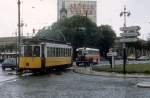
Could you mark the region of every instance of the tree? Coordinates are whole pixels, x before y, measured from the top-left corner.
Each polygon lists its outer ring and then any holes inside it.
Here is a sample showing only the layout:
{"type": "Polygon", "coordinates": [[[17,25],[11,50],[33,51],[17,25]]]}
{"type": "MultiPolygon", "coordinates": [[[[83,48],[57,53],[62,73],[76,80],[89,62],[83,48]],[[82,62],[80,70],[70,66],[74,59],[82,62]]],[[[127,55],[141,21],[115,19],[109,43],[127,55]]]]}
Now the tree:
{"type": "Polygon", "coordinates": [[[55,23],[50,27],[44,28],[40,30],[36,36],[37,37],[49,39],[51,39],[65,41],[72,43],[72,44],[75,48],[79,47],[88,46],[93,46],[93,39],[94,39],[96,35],[96,31],[97,27],[96,24],[91,21],[91,20],[84,16],[74,16],[70,18],[66,18],[63,20],[61,20],[55,23]]]}
{"type": "Polygon", "coordinates": [[[95,23],[94,23],[89,19],[85,16],[72,16],[74,17],[66,18],[55,23],[50,27],[46,27],[40,30],[36,36],[37,37],[41,37],[47,39],[51,39],[55,40],[66,41],[71,43],[74,49],[75,49],[79,47],[88,47],[99,48],[104,55],[105,56],[109,49],[110,48],[113,46],[114,41],[116,37],[116,35],[112,28],[108,25],[104,25],[97,27],[95,23]]]}
{"type": "Polygon", "coordinates": [[[106,54],[111,47],[112,49],[115,39],[116,39],[116,35],[114,31],[111,27],[112,26],[106,25],[101,25],[103,26],[99,26],[97,30],[97,35],[96,39],[97,43],[97,47],[101,48],[100,49],[101,54],[104,56],[106,56],[106,54]]]}
{"type": "Polygon", "coordinates": [[[53,32],[50,26],[46,27],[45,27],[38,31],[37,35],[36,36],[36,37],[46,39],[56,40],[60,40],[60,37],[58,33],[54,33],[56,32],[54,30],[53,32]]]}

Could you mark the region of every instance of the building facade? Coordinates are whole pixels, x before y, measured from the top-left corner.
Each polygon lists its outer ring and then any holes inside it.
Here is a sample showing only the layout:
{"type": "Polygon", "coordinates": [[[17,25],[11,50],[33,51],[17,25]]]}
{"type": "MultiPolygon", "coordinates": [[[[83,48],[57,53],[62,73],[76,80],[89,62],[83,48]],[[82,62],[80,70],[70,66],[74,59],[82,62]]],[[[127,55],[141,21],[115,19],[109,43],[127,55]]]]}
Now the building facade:
{"type": "Polygon", "coordinates": [[[16,52],[17,46],[16,47],[17,43],[17,38],[15,37],[0,37],[0,62],[3,58],[4,59],[12,57],[15,57],[16,56],[16,52]]]}
{"type": "Polygon", "coordinates": [[[57,14],[58,20],[59,20],[65,17],[71,17],[75,15],[87,16],[90,20],[91,19],[95,24],[97,20],[97,11],[96,13],[97,5],[96,7],[97,3],[96,1],[78,0],[58,0],[57,2],[58,16],[57,14]]]}
{"type": "MultiPolygon", "coordinates": [[[[0,37],[0,63],[2,59],[3,60],[7,58],[15,58],[17,56],[18,52],[17,43],[18,45],[17,41],[18,43],[18,37],[0,37]]],[[[22,35],[21,39],[27,38],[23,36],[22,35]]]]}
{"type": "MultiPolygon", "coordinates": [[[[144,47],[146,46],[143,45],[146,45],[146,41],[141,39],[139,39],[138,42],[130,43],[126,43],[126,48],[127,58],[129,59],[133,58],[131,59],[136,59],[142,56],[146,56],[150,57],[150,50],[144,47]]],[[[123,44],[124,43],[120,42],[121,37],[117,37],[115,40],[115,43],[113,47],[114,51],[117,52],[117,57],[119,57],[123,58],[123,46],[122,48],[123,44]]]]}

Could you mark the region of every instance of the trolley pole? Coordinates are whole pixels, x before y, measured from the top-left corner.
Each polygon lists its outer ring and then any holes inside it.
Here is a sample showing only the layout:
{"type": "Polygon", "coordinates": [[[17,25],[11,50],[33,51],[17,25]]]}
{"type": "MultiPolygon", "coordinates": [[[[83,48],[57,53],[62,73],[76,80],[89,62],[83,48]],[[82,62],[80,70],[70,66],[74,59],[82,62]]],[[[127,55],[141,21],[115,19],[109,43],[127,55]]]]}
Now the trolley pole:
{"type": "Polygon", "coordinates": [[[18,3],[18,26],[17,24],[18,28],[18,41],[17,46],[18,50],[17,48],[18,52],[17,54],[16,54],[18,59],[17,66],[17,71],[18,71],[20,59],[20,55],[21,51],[20,52],[21,48],[20,50],[21,37],[21,24],[20,13],[21,15],[20,8],[21,4],[20,0],[18,0],[17,5],[18,3]]]}
{"type": "MultiPolygon", "coordinates": [[[[123,73],[126,74],[126,63],[127,59],[126,48],[126,44],[127,43],[123,42],[123,73]]],[[[130,12],[126,11],[126,6],[124,6],[124,12],[123,10],[120,14],[120,16],[124,16],[124,23],[123,27],[126,27],[126,17],[129,16],[130,16],[130,12]]],[[[123,32],[126,33],[126,31],[123,32]]]]}

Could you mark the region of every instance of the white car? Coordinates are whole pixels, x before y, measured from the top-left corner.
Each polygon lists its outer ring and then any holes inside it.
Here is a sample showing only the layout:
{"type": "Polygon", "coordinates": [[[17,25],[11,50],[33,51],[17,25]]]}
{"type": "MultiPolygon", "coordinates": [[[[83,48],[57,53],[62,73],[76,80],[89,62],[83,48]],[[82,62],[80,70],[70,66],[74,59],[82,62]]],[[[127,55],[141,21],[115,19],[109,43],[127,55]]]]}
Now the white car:
{"type": "Polygon", "coordinates": [[[150,58],[147,56],[142,56],[138,58],[136,59],[141,61],[144,60],[149,60],[150,58]]]}

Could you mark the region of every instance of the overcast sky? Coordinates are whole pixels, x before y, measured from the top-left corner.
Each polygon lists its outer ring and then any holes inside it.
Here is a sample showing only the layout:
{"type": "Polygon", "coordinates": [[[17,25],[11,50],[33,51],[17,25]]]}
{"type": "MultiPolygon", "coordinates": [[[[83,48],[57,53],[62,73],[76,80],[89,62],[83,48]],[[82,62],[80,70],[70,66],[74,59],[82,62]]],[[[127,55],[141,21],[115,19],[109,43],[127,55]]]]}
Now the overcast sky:
{"type": "MultiPolygon", "coordinates": [[[[122,25],[123,27],[123,17],[120,17],[119,14],[123,9],[125,4],[127,8],[127,10],[131,12],[131,16],[127,18],[127,26],[136,25],[142,26],[141,27],[141,32],[140,30],[141,35],[140,37],[144,39],[147,39],[148,35],[149,32],[150,34],[150,14],[149,10],[150,8],[149,3],[150,5],[150,0],[97,0],[97,24],[99,25],[103,24],[107,24],[111,25],[113,29],[114,29],[118,36],[122,32],[118,30],[122,25]]],[[[21,0],[22,4],[21,5],[21,18],[25,25],[23,29],[24,32],[23,35],[27,36],[27,33],[30,33],[30,36],[33,28],[37,29],[36,30],[36,31],[44,26],[48,26],[57,21],[57,0],[21,0]]],[[[15,36],[15,32],[17,31],[17,0],[0,0],[0,13],[1,11],[0,18],[0,37],[9,36],[15,36]]]]}

